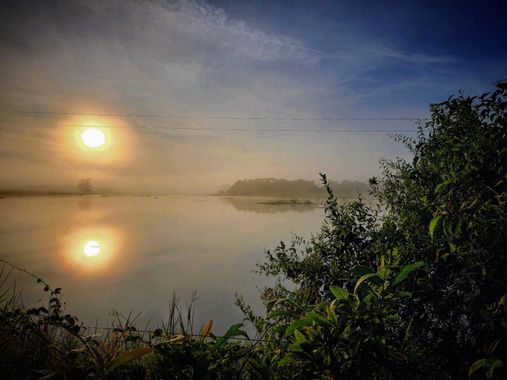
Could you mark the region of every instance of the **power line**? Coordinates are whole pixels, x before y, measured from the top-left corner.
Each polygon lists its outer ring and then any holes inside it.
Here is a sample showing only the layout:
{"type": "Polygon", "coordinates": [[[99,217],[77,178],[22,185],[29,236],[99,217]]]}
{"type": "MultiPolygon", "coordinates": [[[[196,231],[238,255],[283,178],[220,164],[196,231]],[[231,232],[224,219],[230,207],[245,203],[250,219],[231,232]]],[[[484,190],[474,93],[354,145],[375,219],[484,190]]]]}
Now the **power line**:
{"type": "MultiPolygon", "coordinates": [[[[248,116],[200,116],[165,114],[148,114],[126,113],[79,113],[55,111],[25,111],[21,110],[9,111],[0,111],[0,114],[14,114],[44,116],[98,116],[140,118],[156,118],[198,120],[219,120],[242,121],[292,121],[301,122],[324,121],[418,121],[427,120],[427,118],[411,117],[297,117],[248,116]]],[[[386,128],[380,129],[335,129],[287,128],[242,128],[191,127],[159,126],[133,125],[93,125],[67,124],[64,126],[79,127],[125,128],[152,130],[150,131],[182,131],[205,132],[236,132],[259,133],[275,133],[279,132],[288,133],[322,133],[326,134],[341,133],[414,133],[418,131],[414,129],[390,129],[386,128]]]]}
{"type": "Polygon", "coordinates": [[[201,116],[166,114],[147,114],[125,113],[81,113],[53,111],[0,111],[0,114],[15,114],[28,115],[51,116],[97,116],[120,117],[156,118],[181,119],[206,120],[239,120],[282,121],[367,121],[415,121],[426,120],[429,118],[419,117],[287,117],[265,116],[201,116]]]}
{"type": "Polygon", "coordinates": [[[71,127],[94,128],[126,128],[151,130],[184,131],[194,131],[198,132],[200,131],[223,132],[221,131],[230,132],[257,132],[264,133],[268,132],[311,133],[410,133],[417,132],[417,130],[411,129],[307,129],[292,129],[270,128],[269,129],[263,128],[232,128],[192,127],[188,127],[154,126],[156,127],[148,126],[116,125],[91,125],[67,124],[63,126],[71,127]]]}

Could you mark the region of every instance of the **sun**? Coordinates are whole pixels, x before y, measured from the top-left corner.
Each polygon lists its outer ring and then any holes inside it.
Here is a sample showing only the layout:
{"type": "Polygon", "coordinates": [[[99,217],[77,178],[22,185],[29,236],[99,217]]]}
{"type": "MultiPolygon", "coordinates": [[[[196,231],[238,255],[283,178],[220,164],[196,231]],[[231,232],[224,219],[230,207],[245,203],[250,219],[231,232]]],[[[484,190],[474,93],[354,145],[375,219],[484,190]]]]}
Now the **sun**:
{"type": "Polygon", "coordinates": [[[99,254],[101,248],[100,244],[96,241],[92,240],[88,241],[87,241],[83,249],[84,254],[88,256],[95,256],[99,254]]]}
{"type": "Polygon", "coordinates": [[[93,148],[98,148],[105,144],[106,137],[105,135],[100,129],[96,128],[88,128],[82,132],[81,135],[81,139],[84,144],[88,147],[93,148]]]}

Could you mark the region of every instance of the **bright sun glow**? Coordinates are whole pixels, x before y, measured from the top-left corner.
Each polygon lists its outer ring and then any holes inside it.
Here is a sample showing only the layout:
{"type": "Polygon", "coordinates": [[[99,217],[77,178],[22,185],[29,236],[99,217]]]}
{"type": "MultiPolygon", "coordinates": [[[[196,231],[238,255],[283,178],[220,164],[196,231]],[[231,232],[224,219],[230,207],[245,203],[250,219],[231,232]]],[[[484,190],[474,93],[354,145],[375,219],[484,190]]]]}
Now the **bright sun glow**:
{"type": "Polygon", "coordinates": [[[106,137],[105,136],[105,135],[100,129],[96,128],[89,128],[87,129],[81,133],[81,138],[83,143],[87,146],[91,148],[98,148],[102,146],[105,142],[106,137]]]}
{"type": "Polygon", "coordinates": [[[101,248],[100,244],[96,241],[90,240],[84,245],[83,252],[88,256],[95,256],[99,254],[101,248]]]}

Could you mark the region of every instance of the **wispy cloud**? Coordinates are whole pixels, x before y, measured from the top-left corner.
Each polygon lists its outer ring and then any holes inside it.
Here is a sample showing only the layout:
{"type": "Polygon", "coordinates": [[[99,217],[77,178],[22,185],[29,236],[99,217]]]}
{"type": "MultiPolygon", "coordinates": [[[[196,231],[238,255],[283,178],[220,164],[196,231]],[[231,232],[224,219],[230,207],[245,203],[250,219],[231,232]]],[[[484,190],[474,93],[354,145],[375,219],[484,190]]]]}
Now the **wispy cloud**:
{"type": "Polygon", "coordinates": [[[304,46],[301,42],[289,36],[271,33],[266,33],[253,28],[243,21],[229,19],[223,10],[212,6],[204,2],[188,1],[179,1],[175,7],[180,27],[188,33],[197,35],[209,45],[215,47],[219,46],[235,54],[256,60],[265,61],[291,61],[299,63],[315,62],[317,58],[315,52],[304,46]]]}
{"type": "MultiPolygon", "coordinates": [[[[288,28],[270,28],[269,23],[257,24],[233,17],[226,10],[203,1],[74,0],[65,2],[58,9],[47,2],[35,2],[31,8],[21,7],[0,22],[0,54],[2,61],[0,76],[0,100],[5,108],[77,111],[177,114],[189,115],[296,116],[318,117],[345,116],[382,110],[383,115],[401,110],[386,104],[389,97],[407,90],[435,88],[437,84],[447,92],[452,70],[455,60],[453,56],[404,49],[386,37],[373,39],[366,33],[346,33],[333,37],[333,43],[323,46],[288,28]]],[[[304,136],[264,135],[160,133],[149,129],[136,130],[139,159],[128,168],[109,167],[102,170],[103,179],[115,180],[114,173],[146,187],[148,182],[169,188],[176,183],[195,183],[199,190],[249,176],[290,176],[311,177],[321,170],[332,170],[336,177],[364,178],[377,170],[377,157],[396,150],[385,137],[363,138],[351,136],[330,140],[328,136],[312,136],[311,144],[304,136]]],[[[51,167],[62,179],[83,176],[75,170],[97,172],[93,165],[72,165],[57,159],[49,134],[33,133],[42,129],[39,121],[23,119],[5,121],[0,133],[16,146],[0,152],[0,165],[20,169],[0,172],[0,183],[20,178],[33,162],[45,163],[39,178],[55,179],[51,167]]],[[[179,126],[221,128],[228,122],[203,118],[199,120],[123,120],[124,124],[137,123],[147,127],[179,126]]],[[[350,126],[313,123],[305,128],[354,127],[350,126]]],[[[245,122],[249,128],[266,128],[265,122],[245,122]]],[[[427,105],[414,104],[411,110],[419,110],[427,105]]],[[[285,128],[299,128],[295,123],[285,123],[285,128]]],[[[48,131],[55,120],[49,121],[43,127],[48,131]]]]}
{"type": "Polygon", "coordinates": [[[456,61],[454,57],[450,55],[433,55],[415,52],[407,52],[391,47],[386,44],[378,44],[372,45],[366,44],[360,48],[350,49],[353,51],[370,56],[377,56],[402,62],[414,64],[432,65],[437,64],[448,64],[453,63],[456,61]]]}

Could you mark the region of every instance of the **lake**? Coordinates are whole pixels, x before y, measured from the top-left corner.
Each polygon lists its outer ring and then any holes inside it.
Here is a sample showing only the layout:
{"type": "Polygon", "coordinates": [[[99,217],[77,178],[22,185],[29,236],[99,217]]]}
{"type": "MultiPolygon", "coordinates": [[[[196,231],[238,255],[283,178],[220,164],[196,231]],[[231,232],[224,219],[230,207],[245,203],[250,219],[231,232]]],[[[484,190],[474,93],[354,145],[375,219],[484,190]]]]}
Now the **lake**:
{"type": "MultiPolygon", "coordinates": [[[[315,204],[295,204],[272,199],[243,197],[229,198],[210,196],[122,196],[114,197],[92,196],[43,197],[25,197],[0,199],[0,212],[2,219],[0,230],[0,257],[34,273],[52,286],[62,288],[67,311],[78,316],[85,325],[107,325],[112,319],[110,312],[116,310],[123,314],[139,314],[137,328],[157,327],[168,314],[170,300],[174,291],[183,305],[190,300],[193,291],[197,290],[196,329],[209,318],[214,320],[213,332],[220,335],[229,325],[242,321],[243,315],[234,303],[236,293],[241,294],[256,310],[261,311],[258,289],[271,281],[255,273],[256,263],[264,259],[264,250],[274,248],[282,240],[288,242],[293,232],[306,238],[319,230],[325,210],[315,204]]],[[[35,280],[21,273],[12,273],[17,289],[21,290],[25,304],[32,306],[41,305],[42,288],[35,280]]]]}

